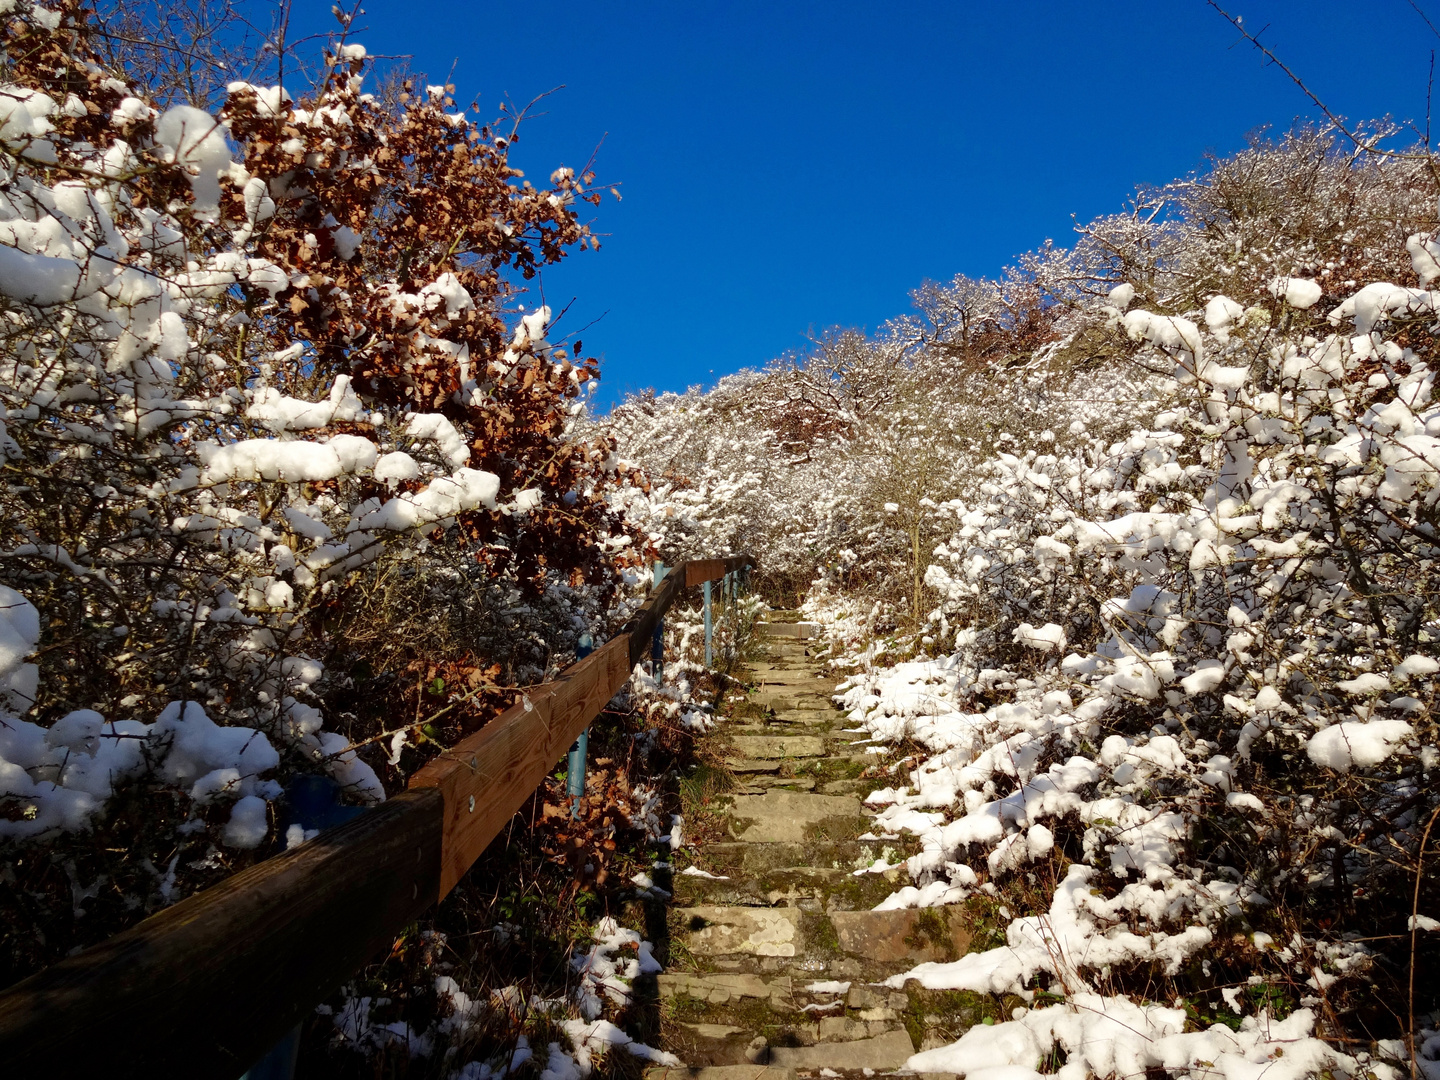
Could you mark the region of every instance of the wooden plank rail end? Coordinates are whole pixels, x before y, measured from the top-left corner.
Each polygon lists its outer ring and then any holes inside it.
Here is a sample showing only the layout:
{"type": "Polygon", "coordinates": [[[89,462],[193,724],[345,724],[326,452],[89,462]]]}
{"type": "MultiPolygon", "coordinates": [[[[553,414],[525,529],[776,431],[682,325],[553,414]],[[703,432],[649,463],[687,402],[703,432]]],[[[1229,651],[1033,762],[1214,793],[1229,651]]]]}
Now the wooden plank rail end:
{"type": "Polygon", "coordinates": [[[436,791],[406,792],[301,846],[249,868],[150,917],[134,927],[28,977],[0,995],[0,1069],[7,1078],[66,1076],[222,1078],[233,1080],[370,958],[393,943],[395,934],[438,899],[443,802],[436,791]]]}

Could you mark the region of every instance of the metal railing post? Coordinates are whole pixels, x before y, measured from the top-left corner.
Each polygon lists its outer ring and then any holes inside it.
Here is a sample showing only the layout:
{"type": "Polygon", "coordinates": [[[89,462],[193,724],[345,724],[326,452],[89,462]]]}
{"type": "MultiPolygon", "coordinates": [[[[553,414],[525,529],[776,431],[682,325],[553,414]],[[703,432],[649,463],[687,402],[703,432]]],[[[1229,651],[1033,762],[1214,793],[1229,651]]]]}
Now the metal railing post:
{"type": "MultiPolygon", "coordinates": [[[[652,674],[657,686],[663,686],[664,680],[664,658],[663,654],[664,620],[663,616],[656,622],[652,643],[652,674]]],[[[656,560],[654,566],[652,588],[658,587],[667,574],[667,569],[661,561],[656,560]]]]}
{"type": "Polygon", "coordinates": [[[708,668],[712,666],[712,651],[713,631],[712,608],[712,585],[711,581],[705,581],[702,586],[703,592],[703,608],[705,652],[705,666],[708,668]]]}
{"type": "MultiPolygon", "coordinates": [[[[363,813],[363,808],[341,804],[341,786],[329,777],[302,774],[293,779],[286,792],[287,817],[304,831],[321,830],[346,822],[363,813]]],[[[239,1080],[292,1080],[297,1062],[303,1025],[296,1025],[279,1040],[268,1053],[242,1074],[239,1080]]]]}
{"type": "MultiPolygon", "coordinates": [[[[588,748],[588,727],[578,737],[569,752],[567,762],[567,792],[572,798],[572,818],[579,818],[580,803],[585,791],[586,764],[588,748]]],[[[593,651],[593,639],[589,634],[585,634],[577,641],[576,660],[583,659],[593,651]]]]}

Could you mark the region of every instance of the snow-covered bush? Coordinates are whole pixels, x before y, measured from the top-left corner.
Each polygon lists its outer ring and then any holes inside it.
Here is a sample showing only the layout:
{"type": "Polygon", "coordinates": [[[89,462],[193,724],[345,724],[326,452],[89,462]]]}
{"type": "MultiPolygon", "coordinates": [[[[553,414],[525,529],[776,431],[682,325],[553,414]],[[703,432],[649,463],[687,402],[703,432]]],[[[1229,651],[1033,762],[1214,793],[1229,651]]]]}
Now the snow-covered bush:
{"type": "Polygon", "coordinates": [[[0,982],[108,932],[252,859],[276,838],[281,786],[298,771],[330,775],[352,801],[380,800],[423,756],[405,743],[441,740],[483,722],[507,680],[541,678],[606,618],[618,581],[615,568],[640,559],[608,498],[618,479],[610,443],[574,430],[594,364],[549,343],[550,310],[508,316],[512,283],[590,240],[576,213],[592,179],[559,168],[544,188],[521,182],[506,157],[514,132],[474,124],[440,86],[406,87],[393,110],[362,90],[366,50],[339,37],[325,52],[318,85],[301,101],[282,86],[231,82],[216,114],[184,104],[161,109],[94,51],[88,13],[69,0],[47,9],[24,0],[8,8],[0,38],[0,569],[0,873],[13,934],[0,982]],[[424,596],[425,612],[374,602],[424,596]]]}
{"type": "MultiPolygon", "coordinates": [[[[861,668],[844,699],[858,724],[908,752],[871,804],[884,808],[878,830],[919,834],[925,849],[909,862],[914,881],[890,906],[917,906],[988,894],[1007,903],[1007,946],[917,973],[931,986],[997,993],[1059,993],[1076,1000],[1159,999],[1191,1010],[1136,1018],[1149,1033],[1131,1068],[1183,1071],[1209,1055],[1277,1055],[1244,1039],[1184,1041],[1204,1017],[1256,1032],[1290,1008],[1295,1036],[1404,1037],[1438,1002],[1422,976],[1410,1001],[1408,975],[1436,962],[1428,921],[1440,896],[1440,871],[1420,847],[1440,808],[1434,777],[1440,754],[1433,711],[1440,663],[1440,407],[1434,399],[1440,308],[1434,182],[1423,156],[1356,156],[1328,133],[1304,130],[1212,165],[1206,175],[1143,194],[1132,213],[1082,226],[1076,248],[1045,247],[991,289],[964,278],[916,292],[921,319],[899,320],[867,344],[850,339],[845,357],[868,377],[820,364],[753,375],[746,391],[778,399],[785,381],[805,377],[812,402],[831,392],[844,422],[808,448],[831,456],[825,498],[754,518],[772,532],[758,544],[786,544],[780,525],[804,517],[816,584],[805,610],[830,622],[861,668]],[[886,548],[877,516],[902,517],[899,498],[876,498],[890,431],[934,438],[902,390],[917,385],[957,440],[944,492],[930,497],[922,618],[904,626],[913,569],[886,548]],[[1043,295],[1049,334],[1020,333],[1002,298],[1025,279],[1043,295]],[[941,655],[888,667],[871,637],[901,624],[910,648],[941,655]],[[850,387],[885,388],[868,413],[850,387]]],[[[1054,1013],[1005,1034],[1044,1054],[1058,1046],[1079,1066],[1085,1033],[1059,1036],[1054,1013]]],[[[1308,1066],[1353,1073],[1369,1064],[1307,1042],[1308,1066]]],[[[722,387],[689,397],[686,409],[740,412],[722,387]]],[[[915,1068],[954,1068],[940,1055],[911,1062],[915,1068]]]]}

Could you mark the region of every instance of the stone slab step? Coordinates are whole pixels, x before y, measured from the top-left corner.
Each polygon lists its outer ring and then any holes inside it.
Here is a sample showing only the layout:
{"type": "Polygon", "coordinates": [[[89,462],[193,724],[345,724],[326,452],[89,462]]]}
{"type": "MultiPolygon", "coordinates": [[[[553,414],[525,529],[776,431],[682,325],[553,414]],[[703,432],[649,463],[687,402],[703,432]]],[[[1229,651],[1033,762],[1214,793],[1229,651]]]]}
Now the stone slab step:
{"type": "Polygon", "coordinates": [[[804,639],[816,636],[820,630],[820,625],[816,623],[804,622],[759,622],[755,627],[758,632],[772,638],[783,638],[804,639]]]}
{"type": "Polygon", "coordinates": [[[716,1005],[723,1005],[749,998],[768,1001],[772,1009],[783,1012],[793,1009],[793,980],[788,976],[769,979],[747,974],[706,974],[662,973],[656,976],[658,992],[663,999],[685,996],[716,1005]]]}
{"type": "Polygon", "coordinates": [[[736,839],[744,843],[763,844],[782,842],[800,842],[810,838],[819,827],[843,828],[858,824],[863,817],[861,803],[852,797],[771,790],[762,796],[737,796],[730,807],[731,830],[736,839]]]}
{"type": "Polygon", "coordinates": [[[796,1072],[790,1068],[745,1064],[740,1065],[705,1066],[701,1067],[651,1067],[644,1072],[645,1080],[796,1080],[796,1072]]]}
{"type": "Polygon", "coordinates": [[[835,692],[835,681],[817,676],[805,671],[765,671],[753,673],[751,677],[756,684],[752,692],[778,690],[787,690],[793,693],[810,693],[828,697],[835,692]]]}
{"type": "Polygon", "coordinates": [[[948,907],[878,911],[832,911],[830,917],[840,948],[846,953],[880,963],[907,962],[943,962],[955,960],[966,953],[973,938],[973,928],[969,915],[963,907],[948,907]]]}
{"type": "Polygon", "coordinates": [[[762,794],[771,789],[799,791],[813,791],[816,785],[814,777],[786,777],[757,773],[750,776],[744,783],[738,794],[762,794]]]}
{"type": "Polygon", "coordinates": [[[710,878],[681,874],[673,878],[674,903],[686,905],[731,905],[796,907],[813,912],[831,912],[870,909],[888,897],[901,883],[901,871],[897,869],[883,874],[854,875],[844,869],[795,866],[758,873],[710,878]]]}
{"type": "Polygon", "coordinates": [[[725,765],[732,773],[743,774],[777,773],[780,767],[781,759],[764,759],[732,758],[726,760],[725,765]]]}
{"type": "Polygon", "coordinates": [[[908,1033],[901,1029],[864,1039],[835,1042],[821,1042],[812,1046],[792,1047],[771,1046],[768,1050],[768,1066],[799,1070],[818,1070],[824,1068],[840,1070],[891,1070],[900,1068],[916,1051],[908,1033]]]}
{"type": "Polygon", "coordinates": [[[735,906],[701,905],[675,910],[684,929],[686,944],[692,953],[701,956],[747,955],[761,957],[794,957],[802,955],[804,940],[801,927],[801,911],[793,908],[758,908],[735,906]]]}
{"type": "Polygon", "coordinates": [[[866,793],[874,789],[876,785],[874,781],[859,779],[843,779],[822,783],[820,790],[822,794],[838,794],[842,795],[866,793]]]}
{"type": "Polygon", "coordinates": [[[751,735],[736,735],[730,737],[735,751],[743,758],[752,760],[817,757],[825,755],[825,743],[819,736],[751,735]]]}
{"type": "Polygon", "coordinates": [[[798,906],[807,901],[823,901],[827,894],[849,885],[850,873],[839,869],[804,867],[790,867],[759,874],[745,874],[734,877],[710,878],[681,874],[674,877],[674,894],[676,904],[696,905],[798,906]]]}
{"type": "Polygon", "coordinates": [[[828,710],[832,705],[829,690],[818,692],[780,687],[757,690],[751,693],[749,700],[760,706],[778,713],[795,710],[814,711],[828,710]]]}
{"type": "Polygon", "coordinates": [[[745,668],[745,678],[753,684],[785,684],[818,681],[824,679],[825,675],[817,671],[814,665],[806,663],[787,662],[758,664],[745,668]]]}
{"type": "Polygon", "coordinates": [[[765,716],[764,723],[777,730],[813,730],[818,728],[835,729],[845,726],[843,714],[817,709],[787,709],[765,716]]]}
{"type": "Polygon", "coordinates": [[[791,867],[831,868],[851,871],[872,865],[880,857],[893,864],[912,853],[916,844],[898,841],[868,840],[818,840],[809,841],[761,843],[721,842],[706,844],[703,850],[707,868],[714,872],[732,875],[749,873],[754,874],[791,867]]]}
{"type": "Polygon", "coordinates": [[[789,725],[827,725],[837,730],[850,725],[845,714],[829,706],[812,708],[806,707],[788,708],[775,714],[774,721],[789,725]]]}

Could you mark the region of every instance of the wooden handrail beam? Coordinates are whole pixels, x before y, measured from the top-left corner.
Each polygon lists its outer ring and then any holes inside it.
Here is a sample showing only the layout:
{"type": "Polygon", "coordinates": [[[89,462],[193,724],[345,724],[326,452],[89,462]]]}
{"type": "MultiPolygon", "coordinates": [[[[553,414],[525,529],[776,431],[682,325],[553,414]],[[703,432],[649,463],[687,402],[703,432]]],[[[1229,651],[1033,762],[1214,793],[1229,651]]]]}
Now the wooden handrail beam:
{"type": "Polygon", "coordinates": [[[684,588],[752,565],[747,556],[682,563],[654,589],[619,635],[545,684],[523,693],[520,701],[418,770],[409,790],[302,845],[258,864],[0,992],[0,1061],[5,1076],[103,1075],[108,1078],[176,1076],[234,1079],[364,963],[391,944],[396,934],[453,889],[583,730],[628,680],[635,664],[648,655],[655,627],[684,588]]]}
{"type": "Polygon", "coordinates": [[[622,634],[564,671],[558,680],[531,692],[475,733],[423,766],[410,780],[411,789],[434,788],[445,798],[439,896],[447,895],[592,720],[629,677],[629,642],[622,634]]]}
{"type": "Polygon", "coordinates": [[[436,791],[406,792],[298,847],[256,865],[18,983],[0,998],[0,1072],[14,1080],[59,1076],[235,1078],[365,962],[392,943],[396,933],[436,901],[440,877],[442,801],[436,791]]]}

